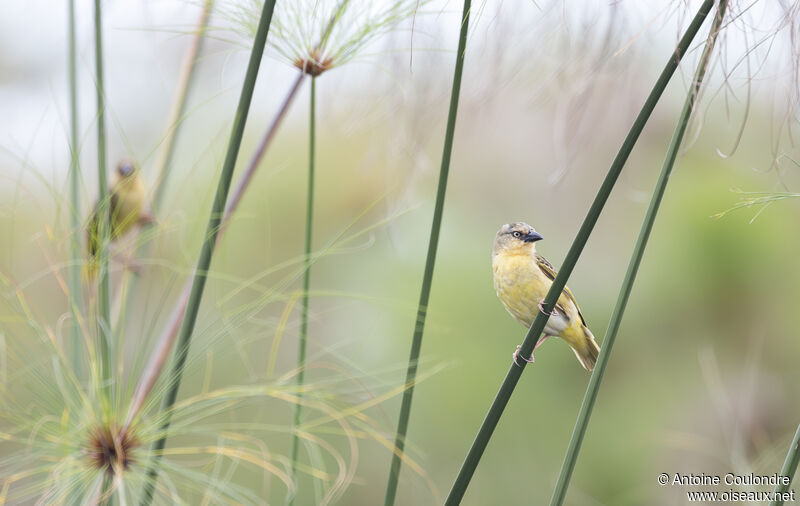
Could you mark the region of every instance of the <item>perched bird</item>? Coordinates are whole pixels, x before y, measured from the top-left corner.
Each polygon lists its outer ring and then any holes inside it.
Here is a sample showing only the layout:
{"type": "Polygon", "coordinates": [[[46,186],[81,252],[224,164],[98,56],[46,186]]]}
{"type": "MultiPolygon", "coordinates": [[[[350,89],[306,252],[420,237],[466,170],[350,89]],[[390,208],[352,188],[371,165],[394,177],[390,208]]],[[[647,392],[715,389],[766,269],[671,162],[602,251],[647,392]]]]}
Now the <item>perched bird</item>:
{"type": "MultiPolygon", "coordinates": [[[[546,314],[542,307],[542,302],[550,288],[557,273],[551,264],[542,256],[536,252],[535,243],[543,238],[528,224],[521,222],[505,224],[498,231],[495,238],[492,257],[494,285],[497,294],[507,310],[517,321],[529,328],[540,310],[546,314]]],[[[593,371],[599,352],[599,348],[580,311],[576,301],[570,290],[565,286],[544,328],[544,335],[538,342],[534,349],[538,348],[549,336],[557,336],[564,340],[572,349],[583,367],[589,371],[593,371]]],[[[516,364],[520,347],[518,346],[513,358],[516,364]]],[[[532,357],[525,361],[532,362],[532,357]]]]}
{"type": "MultiPolygon", "coordinates": [[[[119,238],[138,223],[149,223],[153,221],[152,216],[144,212],[145,202],[145,187],[140,176],[138,168],[130,160],[123,160],[117,166],[109,194],[110,237],[112,241],[119,238]]],[[[90,215],[87,230],[87,247],[88,253],[87,274],[92,278],[97,270],[97,255],[100,249],[101,240],[99,228],[98,203],[90,215]]]]}

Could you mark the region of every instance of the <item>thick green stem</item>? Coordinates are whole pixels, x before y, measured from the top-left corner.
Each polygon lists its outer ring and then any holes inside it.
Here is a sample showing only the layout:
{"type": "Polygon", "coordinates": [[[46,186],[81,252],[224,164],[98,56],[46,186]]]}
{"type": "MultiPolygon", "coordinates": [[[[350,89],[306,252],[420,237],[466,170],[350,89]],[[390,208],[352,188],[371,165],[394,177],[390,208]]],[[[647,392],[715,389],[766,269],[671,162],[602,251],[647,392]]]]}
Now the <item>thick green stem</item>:
{"type": "Polygon", "coordinates": [[[407,371],[404,393],[402,399],[395,440],[395,449],[393,455],[386,489],[384,506],[392,506],[395,501],[409,421],[419,359],[437,251],[452,151],[468,33],[471,0],[464,0],[459,39],[446,130],[436,198],[424,272],[407,371]]]}
{"type": "Polygon", "coordinates": [[[106,171],[105,91],[103,77],[102,22],[101,0],[95,0],[94,4],[95,10],[94,23],[96,79],[97,117],[97,132],[98,178],[99,190],[97,214],[98,227],[97,232],[99,246],[96,259],[98,263],[97,322],[97,332],[99,343],[102,390],[107,401],[111,375],[109,346],[111,338],[110,327],[110,289],[109,266],[110,218],[110,201],[106,171]]]}
{"type": "Polygon", "coordinates": [[[781,469],[780,476],[788,478],[787,483],[780,483],[775,487],[773,500],[770,502],[770,506],[782,506],[784,503],[783,494],[785,494],[790,486],[797,469],[800,462],[800,426],[799,424],[788,451],[785,461],[781,469]]]}
{"type": "Polygon", "coordinates": [[[80,204],[79,159],[79,147],[77,83],[75,0],[68,0],[68,60],[70,116],[70,155],[69,182],[71,227],[69,288],[72,319],[71,332],[71,358],[75,375],[79,374],[80,363],[81,335],[78,322],[82,313],[82,301],[81,278],[82,253],[80,239],[81,223],[80,204]]]}
{"type": "MultiPolygon", "coordinates": [[[[315,158],[315,151],[316,123],[315,119],[316,99],[316,77],[311,77],[310,102],[309,135],[309,162],[305,232],[305,267],[303,283],[300,336],[299,340],[297,386],[298,384],[298,398],[302,396],[306,358],[310,280],[314,200],[315,158]]],[[[295,479],[299,447],[299,438],[297,432],[301,422],[302,406],[301,402],[296,402],[295,407],[293,425],[294,429],[291,447],[292,478],[295,479]]],[[[294,504],[295,494],[290,492],[287,503],[294,504]]]]}
{"type": "Polygon", "coordinates": [[[675,164],[685,132],[688,126],[697,98],[722,22],[727,4],[727,0],[721,0],[707,41],[699,62],[692,85],[687,96],[666,155],[634,248],[625,277],[604,338],[596,366],[591,377],[567,450],[550,504],[552,506],[559,506],[563,503],[598,393],[633,285],[660,205],[671,173],[675,164]]]}
{"type": "MultiPolygon", "coordinates": [[[[674,51],[641,109],[611,166],[579,230],[550,289],[543,302],[545,309],[553,308],[555,302],[562,291],[591,233],[624,165],[651,114],[678,65],[711,9],[715,0],[705,0],[674,51]]],[[[445,504],[449,506],[460,504],[481,457],[520,378],[526,364],[524,361],[522,365],[512,364],[476,436],[447,498],[445,504]]],[[[524,357],[530,356],[545,326],[547,317],[541,312],[533,322],[520,348],[520,354],[524,357]]]]}
{"type": "MultiPolygon", "coordinates": [[[[173,366],[169,379],[167,393],[163,400],[162,411],[166,411],[166,418],[161,428],[162,436],[154,445],[153,452],[157,460],[166,443],[167,432],[171,419],[169,410],[176,400],[194,328],[196,322],[220,224],[228,194],[249,111],[255,85],[275,5],[275,0],[265,0],[252,49],[232,129],[227,151],[210,214],[199,258],[194,272],[192,286],[186,310],[179,333],[173,366]]],[[[158,471],[158,463],[154,461],[148,472],[149,478],[147,482],[142,503],[146,505],[151,503],[155,490],[158,471]]]]}

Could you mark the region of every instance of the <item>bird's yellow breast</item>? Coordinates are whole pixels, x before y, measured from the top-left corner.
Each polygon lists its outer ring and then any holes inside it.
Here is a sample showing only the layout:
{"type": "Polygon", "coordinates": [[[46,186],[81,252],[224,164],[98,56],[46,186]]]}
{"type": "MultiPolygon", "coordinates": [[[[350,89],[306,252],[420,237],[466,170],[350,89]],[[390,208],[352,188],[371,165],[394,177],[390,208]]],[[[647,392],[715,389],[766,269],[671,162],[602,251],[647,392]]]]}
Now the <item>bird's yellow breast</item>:
{"type": "Polygon", "coordinates": [[[524,325],[530,326],[538,310],[538,302],[544,299],[551,285],[551,280],[545,276],[537,266],[533,257],[529,255],[512,255],[500,253],[493,256],[494,285],[498,296],[510,313],[524,325]]]}
{"type": "MultiPolygon", "coordinates": [[[[552,285],[552,280],[542,270],[538,264],[536,257],[528,252],[524,254],[501,252],[493,255],[494,285],[498,296],[510,314],[524,326],[529,327],[540,311],[538,305],[546,296],[552,285]]],[[[563,291],[557,302],[556,311],[548,320],[544,329],[545,333],[568,339],[576,336],[583,338],[582,321],[577,306],[563,291]]]]}
{"type": "Polygon", "coordinates": [[[144,205],[145,191],[144,185],[139,177],[134,177],[119,182],[113,190],[116,196],[116,208],[112,210],[112,235],[116,238],[125,234],[139,219],[144,205]]]}

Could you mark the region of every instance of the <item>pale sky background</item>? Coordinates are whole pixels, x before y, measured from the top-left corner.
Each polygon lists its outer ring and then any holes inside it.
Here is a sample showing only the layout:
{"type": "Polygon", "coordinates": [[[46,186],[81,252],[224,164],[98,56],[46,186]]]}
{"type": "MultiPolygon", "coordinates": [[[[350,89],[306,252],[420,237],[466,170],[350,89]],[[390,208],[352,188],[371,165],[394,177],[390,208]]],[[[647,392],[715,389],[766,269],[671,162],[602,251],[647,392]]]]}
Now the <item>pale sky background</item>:
{"type": "MultiPolygon", "coordinates": [[[[493,0],[475,3],[466,70],[475,77],[464,85],[463,100],[482,100],[479,80],[489,74],[493,91],[513,82],[525,89],[525,66],[548,62],[560,72],[573,66],[582,68],[580,40],[591,29],[602,31],[612,15],[617,18],[615,51],[605,64],[631,68],[637,64],[661,66],[665,52],[700,3],[669,0],[556,2],[493,0]],[[506,70],[486,73],[498,65],[506,70]]],[[[67,116],[66,1],[42,0],[4,1],[0,27],[0,107],[5,121],[0,122],[0,176],[17,180],[23,167],[34,167],[46,179],[66,171],[68,157],[66,120],[67,116]]],[[[181,0],[115,0],[104,2],[105,77],[109,103],[110,161],[124,154],[126,141],[138,160],[151,155],[159,140],[185,48],[198,13],[197,3],[181,0]],[[154,111],[162,111],[155,121],[150,117],[154,111]]],[[[409,66],[410,20],[395,32],[374,42],[364,53],[375,53],[330,74],[321,93],[344,93],[357,103],[362,94],[389,94],[443,62],[451,66],[461,3],[436,1],[425,6],[414,25],[414,60],[409,66]],[[388,42],[404,51],[387,53],[388,42]],[[388,57],[398,64],[391,68],[383,57],[388,57]]],[[[248,55],[241,46],[222,40],[210,40],[206,44],[200,85],[195,89],[190,106],[232,113],[248,55]]],[[[743,62],[735,68],[731,83],[741,104],[747,99],[744,84],[749,74],[758,69],[751,96],[780,104],[793,85],[789,65],[787,34],[758,46],[749,67],[743,62]]],[[[94,120],[92,1],[77,0],[81,127],[86,140],[82,156],[86,168],[93,166],[94,120]]],[[[743,3],[745,14],[727,33],[728,68],[739,62],[743,48],[769,33],[768,28],[777,22],[782,11],[763,6],[770,2],[743,3]],[[755,24],[760,30],[742,30],[742,23],[755,24]]],[[[272,52],[262,66],[252,117],[273,112],[296,72],[272,52]]],[[[447,93],[451,72],[435,72],[432,77],[441,91],[447,93]]],[[[236,41],[236,34],[219,29],[216,36],[236,41]]],[[[223,129],[231,121],[220,112],[219,125],[207,127],[223,129]]],[[[216,15],[210,25],[224,29],[227,21],[216,15]]],[[[353,103],[344,100],[338,112],[353,112],[353,103]]],[[[713,73],[712,88],[720,87],[720,72],[713,73]]],[[[336,101],[319,100],[329,108],[336,108],[336,101]]],[[[642,77],[648,86],[652,76],[642,77]]]]}

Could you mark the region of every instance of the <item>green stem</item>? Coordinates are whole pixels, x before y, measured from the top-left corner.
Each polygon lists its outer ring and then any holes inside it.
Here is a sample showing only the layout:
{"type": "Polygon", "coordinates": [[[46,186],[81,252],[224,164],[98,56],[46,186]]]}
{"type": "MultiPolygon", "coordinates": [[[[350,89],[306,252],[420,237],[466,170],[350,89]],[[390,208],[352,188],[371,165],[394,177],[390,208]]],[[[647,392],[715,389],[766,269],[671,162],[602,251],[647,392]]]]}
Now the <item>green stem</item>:
{"type": "MultiPolygon", "coordinates": [[[[304,382],[307,342],[309,294],[310,286],[312,239],[314,198],[315,160],[315,148],[316,126],[315,116],[316,102],[316,77],[311,77],[309,132],[309,164],[305,232],[305,268],[303,280],[303,286],[300,335],[299,342],[297,383],[298,387],[298,398],[302,397],[302,390],[304,382]]],[[[292,444],[291,448],[292,478],[296,477],[296,469],[299,447],[299,438],[297,432],[301,422],[302,404],[298,401],[295,405],[292,444]]],[[[295,494],[291,493],[288,497],[288,504],[294,504],[295,494]]]]}
{"type": "Polygon", "coordinates": [[[109,276],[110,202],[106,172],[105,92],[103,81],[102,22],[101,0],[95,0],[94,5],[95,9],[94,24],[96,77],[97,119],[97,129],[98,139],[97,143],[99,192],[98,203],[98,239],[99,249],[97,257],[98,267],[98,278],[97,331],[99,342],[102,389],[107,401],[110,384],[111,371],[110,364],[109,343],[111,338],[109,325],[110,321],[110,281],[109,276]]]}
{"type": "MultiPolygon", "coordinates": [[[[265,0],[252,49],[237,109],[227,150],[199,257],[194,273],[192,285],[187,307],[179,333],[175,357],[168,383],[168,390],[162,402],[162,412],[166,412],[165,420],[161,427],[161,437],[154,445],[153,452],[157,462],[165,445],[171,418],[169,410],[176,400],[188,352],[214,249],[238,154],[240,147],[258,73],[265,46],[275,4],[275,0],[265,0]]],[[[158,471],[158,464],[154,461],[149,469],[142,504],[150,504],[154,495],[158,471]]]]}
{"type": "Polygon", "coordinates": [[[781,506],[785,503],[783,498],[778,499],[777,496],[785,494],[790,486],[797,469],[800,462],[800,424],[797,429],[792,442],[790,446],[784,463],[781,469],[780,476],[788,478],[786,483],[779,483],[775,488],[773,493],[774,497],[769,506],[781,506]]]}
{"type": "Polygon", "coordinates": [[[700,59],[692,85],[687,96],[665,158],[635,245],[623,283],[606,332],[596,366],[591,377],[568,447],[560,473],[550,504],[552,506],[559,506],[563,503],[599,390],[640,264],[657,214],[694,108],[697,98],[722,22],[727,4],[727,0],[720,0],[718,11],[711,28],[710,34],[700,59]]]}
{"type": "Polygon", "coordinates": [[[468,33],[471,0],[464,0],[458,46],[451,93],[448,117],[436,198],[420,295],[408,365],[404,391],[402,399],[395,440],[395,450],[393,454],[384,501],[384,506],[392,506],[395,501],[409,421],[416,377],[424,330],[438,245],[452,151],[468,33]]]}
{"type": "MultiPolygon", "coordinates": [[[[591,233],[625,163],[658,101],[681,60],[708,14],[713,6],[714,0],[705,0],[674,51],[641,109],[611,166],[573,242],[555,279],[543,302],[545,309],[553,308],[555,302],[562,291],[591,233]]],[[[481,457],[520,378],[526,364],[520,365],[512,364],[476,436],[447,498],[445,504],[449,506],[460,504],[481,457]]],[[[520,354],[524,357],[530,356],[548,318],[541,312],[533,322],[520,348],[520,354]]]]}
{"type": "Polygon", "coordinates": [[[81,341],[81,335],[78,321],[81,317],[82,311],[81,271],[82,257],[80,238],[81,223],[80,210],[79,159],[79,144],[77,88],[76,35],[75,0],[68,0],[68,60],[70,115],[70,151],[71,155],[69,173],[71,212],[71,229],[70,254],[71,266],[69,276],[70,307],[72,316],[71,347],[71,357],[75,374],[79,376],[81,341]]]}

